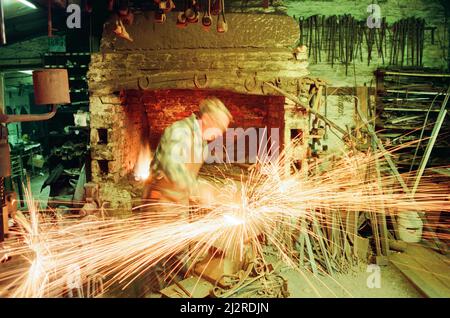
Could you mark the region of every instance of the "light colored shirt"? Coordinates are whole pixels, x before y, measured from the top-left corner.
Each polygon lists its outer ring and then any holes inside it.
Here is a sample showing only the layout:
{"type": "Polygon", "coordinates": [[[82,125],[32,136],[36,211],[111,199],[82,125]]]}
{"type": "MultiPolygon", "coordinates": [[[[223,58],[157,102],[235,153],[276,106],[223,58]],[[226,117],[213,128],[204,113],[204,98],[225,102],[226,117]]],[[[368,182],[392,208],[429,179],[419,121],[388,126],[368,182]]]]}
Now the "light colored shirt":
{"type": "Polygon", "coordinates": [[[151,166],[152,174],[156,177],[162,173],[180,190],[187,191],[191,193],[195,193],[197,189],[197,176],[199,167],[203,164],[204,160],[203,154],[207,148],[207,143],[203,141],[202,137],[201,128],[195,114],[174,123],[165,129],[161,138],[153,159],[151,166]]]}

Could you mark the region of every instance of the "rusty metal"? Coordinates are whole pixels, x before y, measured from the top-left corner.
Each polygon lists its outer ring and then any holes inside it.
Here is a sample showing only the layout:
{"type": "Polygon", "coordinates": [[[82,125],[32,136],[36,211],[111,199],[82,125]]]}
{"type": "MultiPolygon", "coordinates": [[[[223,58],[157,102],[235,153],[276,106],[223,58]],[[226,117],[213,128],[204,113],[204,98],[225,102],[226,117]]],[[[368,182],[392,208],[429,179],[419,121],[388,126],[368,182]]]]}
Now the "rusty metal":
{"type": "Polygon", "coordinates": [[[207,0],[206,6],[203,17],[202,18],[202,24],[205,29],[209,30],[210,26],[212,25],[211,10],[211,0],[207,0]]]}
{"type": "Polygon", "coordinates": [[[57,104],[65,104],[70,103],[69,84],[67,69],[47,69],[49,70],[34,71],[33,76],[35,100],[35,103],[39,105],[52,105],[52,109],[49,113],[41,114],[15,115],[10,115],[0,114],[0,123],[24,122],[48,120],[52,118],[56,114],[57,104]]]}
{"type": "Polygon", "coordinates": [[[220,33],[224,33],[228,31],[228,25],[226,21],[225,14],[225,9],[224,0],[220,0],[221,2],[221,11],[218,15],[217,26],[217,32],[220,33]]]}
{"type": "Polygon", "coordinates": [[[40,121],[47,120],[53,118],[56,113],[57,109],[57,105],[52,105],[52,109],[49,113],[32,115],[34,114],[26,115],[6,115],[2,116],[5,118],[0,118],[0,123],[27,122],[40,121]]]}
{"type": "Polygon", "coordinates": [[[253,261],[249,263],[245,271],[243,269],[234,275],[224,275],[221,279],[221,281],[226,280],[227,284],[225,288],[221,287],[216,282],[216,284],[212,291],[213,296],[222,298],[231,297],[282,297],[288,297],[289,295],[286,279],[276,273],[275,269],[282,263],[280,262],[274,266],[270,263],[266,263],[262,258],[255,258],[253,261]]]}
{"type": "Polygon", "coordinates": [[[203,83],[200,83],[198,74],[195,74],[194,77],[194,84],[196,88],[201,89],[205,88],[207,87],[209,83],[209,79],[207,74],[205,73],[201,75],[203,75],[204,81],[203,83]]]}
{"type": "Polygon", "coordinates": [[[46,69],[46,70],[33,71],[33,77],[35,100],[36,104],[40,105],[59,104],[66,104],[70,103],[69,85],[68,74],[67,69],[46,69]]]}
{"type": "Polygon", "coordinates": [[[52,0],[48,0],[48,5],[47,3],[48,9],[48,17],[47,21],[48,33],[48,37],[52,37],[53,35],[52,17],[52,0]]]}

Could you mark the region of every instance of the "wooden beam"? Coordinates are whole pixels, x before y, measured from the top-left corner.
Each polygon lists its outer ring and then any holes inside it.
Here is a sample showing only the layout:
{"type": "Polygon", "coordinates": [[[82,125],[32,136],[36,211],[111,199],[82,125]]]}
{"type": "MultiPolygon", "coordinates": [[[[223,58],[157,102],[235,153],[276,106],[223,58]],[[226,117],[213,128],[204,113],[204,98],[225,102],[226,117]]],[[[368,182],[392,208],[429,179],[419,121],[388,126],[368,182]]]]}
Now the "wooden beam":
{"type": "Polygon", "coordinates": [[[101,52],[106,53],[122,51],[129,52],[138,50],[140,51],[172,49],[174,50],[200,48],[211,49],[236,47],[259,48],[263,50],[269,48],[293,48],[300,37],[300,32],[297,21],[288,15],[279,15],[236,13],[226,13],[226,19],[231,28],[225,33],[218,33],[215,29],[215,24],[209,32],[205,32],[201,23],[191,24],[186,28],[182,29],[177,27],[177,16],[175,12],[167,15],[166,22],[162,24],[156,23],[153,14],[135,12],[133,25],[127,25],[126,30],[135,41],[131,42],[116,37],[113,31],[116,25],[116,17],[112,16],[105,24],[101,44],[101,52]]]}
{"type": "Polygon", "coordinates": [[[92,95],[99,96],[126,89],[146,89],[150,90],[163,89],[224,89],[246,94],[269,95],[267,87],[263,87],[263,81],[275,82],[286,90],[296,94],[299,86],[299,80],[309,74],[307,63],[293,59],[291,51],[284,49],[259,50],[251,49],[213,49],[180,50],[164,51],[152,51],[126,54],[122,53],[93,54],[88,74],[89,89],[92,95]]]}

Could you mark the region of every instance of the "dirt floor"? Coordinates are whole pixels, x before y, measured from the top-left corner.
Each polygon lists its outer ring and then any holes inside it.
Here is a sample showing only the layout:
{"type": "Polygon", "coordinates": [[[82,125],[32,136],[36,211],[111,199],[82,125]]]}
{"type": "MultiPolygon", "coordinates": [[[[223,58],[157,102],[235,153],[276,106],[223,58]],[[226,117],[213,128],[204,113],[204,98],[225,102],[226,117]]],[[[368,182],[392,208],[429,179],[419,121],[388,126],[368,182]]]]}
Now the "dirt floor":
{"type": "Polygon", "coordinates": [[[282,272],[282,276],[288,280],[288,286],[291,298],[314,298],[327,297],[350,298],[354,297],[359,298],[418,298],[422,296],[406,279],[396,268],[391,265],[383,266],[379,267],[379,273],[380,283],[378,287],[373,281],[374,269],[367,271],[367,265],[362,264],[358,267],[353,269],[351,273],[345,274],[338,274],[334,277],[326,276],[320,276],[316,279],[311,273],[300,273],[291,269],[282,272]],[[368,287],[372,285],[373,288],[368,287]]]}

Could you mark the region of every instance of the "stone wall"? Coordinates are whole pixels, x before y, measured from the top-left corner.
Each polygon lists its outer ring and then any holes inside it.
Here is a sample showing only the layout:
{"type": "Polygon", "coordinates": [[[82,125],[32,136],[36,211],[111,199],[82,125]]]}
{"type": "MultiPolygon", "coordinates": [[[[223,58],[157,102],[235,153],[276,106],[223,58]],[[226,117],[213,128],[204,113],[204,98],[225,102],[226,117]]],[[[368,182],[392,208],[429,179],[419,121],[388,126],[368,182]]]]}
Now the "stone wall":
{"type": "Polygon", "coordinates": [[[48,36],[41,36],[26,41],[20,42],[5,46],[0,46],[0,58],[13,58],[17,59],[30,58],[37,59],[40,63],[44,54],[48,52],[48,36]]]}
{"type": "MultiPolygon", "coordinates": [[[[356,96],[356,87],[362,87],[365,83],[369,87],[375,87],[375,79],[373,74],[376,69],[388,66],[389,58],[385,59],[385,64],[374,49],[370,66],[367,60],[367,51],[363,45],[362,55],[364,60],[357,59],[349,66],[347,76],[344,65],[338,63],[333,66],[324,59],[316,64],[310,58],[308,69],[312,77],[318,77],[327,81],[331,88],[327,91],[329,95],[326,112],[323,106],[320,113],[327,113],[327,117],[340,125],[344,130],[346,125],[350,128],[356,126],[355,101],[352,96],[356,96]],[[346,87],[351,88],[350,91],[341,89],[346,87]]],[[[398,20],[410,17],[424,18],[427,27],[436,27],[434,43],[432,45],[431,30],[425,31],[425,37],[423,63],[426,68],[448,69],[448,51],[449,47],[448,34],[448,25],[446,21],[444,8],[439,0],[431,0],[427,1],[417,0],[400,1],[394,0],[386,0],[372,2],[381,6],[381,16],[386,18],[386,22],[391,25],[398,20]]],[[[284,4],[287,8],[287,13],[297,19],[301,17],[306,18],[315,15],[323,15],[328,16],[350,14],[359,20],[364,21],[371,14],[367,12],[368,5],[373,1],[336,0],[321,1],[305,0],[285,0],[284,4]]],[[[328,131],[326,140],[321,143],[329,148],[327,153],[338,155],[344,149],[344,145],[340,137],[328,131]]],[[[326,56],[324,51],[321,56],[326,56]]]]}
{"type": "MultiPolygon", "coordinates": [[[[233,127],[254,128],[271,127],[280,128],[281,145],[290,143],[291,129],[297,129],[307,135],[308,129],[304,114],[290,110],[287,117],[285,113],[286,99],[263,85],[263,81],[271,82],[294,94],[298,93],[300,77],[308,75],[306,53],[294,55],[293,50],[299,35],[298,28],[294,20],[288,16],[240,14],[226,14],[230,29],[226,34],[219,34],[213,29],[206,33],[199,25],[190,25],[185,29],[175,28],[175,14],[169,14],[167,22],[162,25],[153,23],[153,15],[137,13],[134,24],[126,29],[135,40],[130,43],[113,35],[114,21],[110,21],[105,27],[100,54],[93,54],[88,74],[90,94],[92,166],[93,181],[116,188],[118,192],[133,170],[143,140],[148,134],[153,148],[157,145],[162,131],[173,122],[188,116],[198,109],[198,104],[202,98],[211,95],[217,96],[227,105],[234,117],[233,127]]],[[[104,191],[105,200],[112,200],[104,191]]],[[[306,149],[299,153],[304,157],[306,149]]]]}
{"type": "Polygon", "coordinates": [[[245,14],[227,14],[227,21],[230,26],[228,33],[220,34],[212,29],[206,33],[199,24],[191,25],[184,29],[176,28],[176,13],[171,13],[164,24],[153,23],[153,15],[136,14],[134,23],[126,29],[134,39],[132,43],[118,37],[112,32],[116,22],[112,19],[106,24],[101,45],[101,53],[93,55],[88,75],[91,94],[104,95],[126,89],[147,89],[151,90],[168,89],[221,89],[233,91],[237,93],[275,95],[268,88],[263,86],[262,81],[276,82],[287,90],[296,91],[298,78],[308,74],[308,63],[304,53],[293,56],[293,48],[299,36],[299,30],[295,20],[288,16],[245,14]]]}
{"type": "MultiPolygon", "coordinates": [[[[434,43],[432,45],[431,36],[431,30],[425,32],[425,38],[423,64],[424,67],[436,68],[448,68],[448,63],[447,59],[449,46],[447,30],[449,24],[446,21],[444,8],[439,0],[424,1],[420,0],[399,1],[395,0],[387,0],[383,1],[374,1],[374,3],[379,3],[381,10],[381,16],[386,18],[386,22],[391,25],[397,21],[409,17],[425,18],[426,27],[436,27],[434,43]]],[[[373,59],[369,66],[367,62],[367,50],[362,50],[363,60],[355,59],[355,65],[350,65],[347,77],[345,74],[345,65],[338,65],[331,67],[330,63],[324,61],[314,64],[310,61],[309,69],[312,75],[327,79],[331,86],[340,87],[349,87],[362,86],[365,82],[369,86],[373,79],[373,71],[380,67],[384,67],[388,66],[389,59],[385,59],[385,65],[374,49],[373,54],[373,59]]],[[[351,14],[357,19],[363,21],[371,14],[367,12],[367,7],[373,1],[363,2],[365,1],[342,0],[320,1],[305,0],[301,1],[295,0],[285,0],[284,2],[288,9],[287,13],[291,16],[308,18],[307,17],[315,15],[326,15],[324,16],[351,14]]]]}

